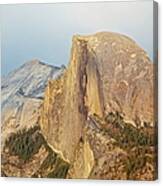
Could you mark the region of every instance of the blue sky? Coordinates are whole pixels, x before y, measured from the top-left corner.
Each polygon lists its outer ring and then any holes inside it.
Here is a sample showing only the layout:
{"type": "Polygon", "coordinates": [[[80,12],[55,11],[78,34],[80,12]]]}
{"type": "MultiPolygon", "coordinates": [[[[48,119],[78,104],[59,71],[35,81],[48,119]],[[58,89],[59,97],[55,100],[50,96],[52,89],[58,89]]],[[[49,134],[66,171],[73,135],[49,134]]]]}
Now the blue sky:
{"type": "Polygon", "coordinates": [[[18,67],[27,61],[34,59],[39,59],[47,63],[59,66],[63,64],[67,65],[69,61],[72,37],[75,34],[92,34],[101,31],[108,31],[122,33],[131,37],[143,48],[147,51],[151,59],[153,58],[153,22],[152,24],[153,16],[153,6],[152,1],[125,2],[85,3],[36,4],[3,5],[0,5],[1,41],[1,47],[2,75],[4,75],[18,67]]]}

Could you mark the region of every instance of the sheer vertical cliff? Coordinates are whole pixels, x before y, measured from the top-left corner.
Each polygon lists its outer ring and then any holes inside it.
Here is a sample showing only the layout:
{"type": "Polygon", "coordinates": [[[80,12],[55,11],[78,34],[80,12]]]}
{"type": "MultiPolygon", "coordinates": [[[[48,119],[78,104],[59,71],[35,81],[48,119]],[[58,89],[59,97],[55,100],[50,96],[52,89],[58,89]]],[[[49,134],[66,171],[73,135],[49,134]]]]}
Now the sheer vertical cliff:
{"type": "Polygon", "coordinates": [[[51,81],[45,93],[45,97],[43,109],[42,113],[42,117],[41,126],[45,135],[49,139],[49,143],[58,151],[62,154],[63,158],[70,162],[73,161],[75,150],[77,147],[80,139],[83,135],[83,128],[85,124],[87,118],[88,112],[96,113],[102,116],[104,111],[101,93],[100,86],[100,82],[98,70],[95,64],[90,64],[94,62],[93,61],[91,56],[89,55],[87,47],[87,41],[75,36],[73,39],[73,44],[72,48],[71,61],[69,65],[68,69],[64,76],[60,79],[56,81],[51,81]],[[72,131],[74,133],[69,133],[68,131],[72,131]],[[48,120],[46,116],[50,116],[48,120]],[[53,127],[53,130],[50,128],[53,127]]]}
{"type": "Polygon", "coordinates": [[[156,133],[157,121],[154,110],[155,106],[154,99],[155,64],[149,58],[146,52],[137,45],[133,40],[126,36],[120,34],[108,32],[103,32],[88,36],[81,36],[77,35],[73,37],[70,61],[67,68],[56,69],[36,61],[27,64],[11,74],[2,85],[3,101],[2,99],[3,123],[2,134],[6,134],[5,142],[2,153],[2,173],[6,176],[65,178],[114,179],[124,179],[153,180],[157,178],[157,135],[156,133]]]}
{"type": "MultiPolygon", "coordinates": [[[[116,137],[127,130],[131,130],[135,131],[134,135],[142,134],[141,138],[145,139],[151,127],[155,126],[154,110],[154,101],[153,82],[154,78],[153,69],[153,65],[145,51],[140,48],[133,40],[123,35],[104,32],[89,36],[74,36],[72,43],[71,58],[66,72],[60,79],[49,82],[48,86],[45,92],[45,97],[41,117],[41,129],[47,141],[54,151],[60,154],[64,160],[71,164],[67,177],[70,178],[95,178],[99,176],[100,166],[106,166],[98,164],[102,161],[105,165],[113,155],[117,154],[113,159],[113,165],[117,161],[121,162],[123,168],[127,158],[126,149],[114,143],[118,143],[116,137]],[[142,127],[147,127],[145,134],[140,131],[142,127]],[[107,144],[107,143],[114,147],[112,150],[108,150],[107,144]],[[115,133],[115,137],[110,135],[115,133]],[[116,125],[112,125],[115,121],[116,125]],[[98,143],[98,149],[96,143],[98,143]],[[119,158],[122,160],[117,160],[119,158]]],[[[113,176],[107,175],[102,178],[115,179],[127,179],[129,176],[126,169],[122,168],[118,174],[113,176]]],[[[152,179],[153,173],[149,172],[149,179],[152,179]]],[[[123,137],[119,143],[123,142],[125,134],[121,134],[123,137]]],[[[106,167],[104,172],[110,171],[106,167]]],[[[138,144],[134,141],[136,149],[138,144]]]]}

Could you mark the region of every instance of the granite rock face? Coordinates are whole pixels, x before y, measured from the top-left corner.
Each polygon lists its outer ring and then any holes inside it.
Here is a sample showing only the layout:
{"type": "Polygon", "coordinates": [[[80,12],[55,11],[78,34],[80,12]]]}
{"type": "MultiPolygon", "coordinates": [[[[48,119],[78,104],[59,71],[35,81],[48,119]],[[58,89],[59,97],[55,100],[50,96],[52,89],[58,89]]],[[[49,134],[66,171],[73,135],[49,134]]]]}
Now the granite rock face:
{"type": "Polygon", "coordinates": [[[6,142],[3,149],[2,158],[2,173],[7,176],[70,178],[111,179],[122,179],[153,180],[157,178],[157,151],[156,127],[157,121],[154,110],[154,94],[155,66],[149,58],[146,52],[142,49],[131,39],[126,36],[120,34],[107,32],[102,32],[88,36],[81,36],[77,35],[73,37],[72,42],[71,57],[67,69],[48,66],[37,61],[32,61],[11,74],[3,80],[2,87],[2,135],[6,142]]]}
{"type": "Polygon", "coordinates": [[[63,73],[64,69],[62,68],[50,66],[43,63],[38,60],[33,60],[26,63],[16,70],[10,73],[2,79],[1,92],[1,97],[2,119],[2,140],[4,141],[9,134],[13,132],[27,128],[33,127],[38,124],[39,114],[39,108],[43,100],[45,88],[49,79],[54,79],[63,73]]]}
{"type": "Polygon", "coordinates": [[[26,63],[16,70],[10,73],[2,79],[1,92],[2,121],[1,141],[2,146],[2,175],[6,176],[25,177],[39,177],[43,175],[46,177],[58,168],[53,165],[49,172],[48,167],[44,167],[45,162],[51,160],[54,162],[60,161],[62,163],[57,155],[53,152],[44,139],[41,133],[39,125],[40,111],[41,104],[43,103],[44,92],[48,82],[51,79],[56,79],[64,73],[66,67],[57,67],[46,64],[37,60],[33,60],[26,63]],[[43,169],[47,170],[46,173],[43,174],[43,169]]]}
{"type": "MultiPolygon", "coordinates": [[[[153,148],[153,137],[155,134],[151,137],[151,127],[155,132],[154,102],[154,88],[153,84],[154,78],[154,66],[145,51],[138,46],[132,39],[120,34],[104,32],[89,36],[74,36],[72,43],[71,58],[67,70],[64,75],[57,80],[50,81],[45,92],[45,96],[41,114],[41,129],[44,136],[55,152],[59,153],[63,159],[72,165],[67,174],[67,178],[83,178],[120,179],[133,179],[133,172],[140,168],[137,168],[131,173],[125,168],[129,158],[127,154],[132,152],[129,151],[134,147],[138,150],[142,143],[145,145],[148,141],[152,141],[149,145],[153,148]],[[129,149],[124,148],[121,143],[125,143],[126,136],[131,140],[127,132],[131,130],[133,136],[132,140],[133,146],[129,149]],[[119,141],[107,131],[111,131],[116,136],[124,136],[119,141]],[[113,169],[106,166],[112,158],[113,169]],[[115,166],[121,166],[119,171],[115,166]],[[142,138],[146,142],[140,142],[142,138]],[[140,140],[136,141],[135,140],[140,137],[140,140]],[[101,168],[104,173],[100,172],[101,168]],[[97,150],[97,143],[99,149],[97,150]]],[[[154,179],[155,175],[151,171],[148,179],[154,179]]],[[[154,158],[154,150],[149,150],[149,154],[154,158]]],[[[147,158],[145,153],[143,158],[147,158]]],[[[154,167],[154,163],[150,166],[154,167]]]]}

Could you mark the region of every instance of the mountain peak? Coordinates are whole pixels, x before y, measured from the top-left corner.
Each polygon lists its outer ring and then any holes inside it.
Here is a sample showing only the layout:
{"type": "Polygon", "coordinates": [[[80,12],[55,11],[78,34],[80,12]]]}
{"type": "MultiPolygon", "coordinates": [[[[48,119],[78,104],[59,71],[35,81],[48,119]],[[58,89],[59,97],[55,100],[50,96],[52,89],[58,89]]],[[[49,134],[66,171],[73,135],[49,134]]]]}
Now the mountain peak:
{"type": "Polygon", "coordinates": [[[42,62],[38,59],[33,59],[27,62],[27,63],[35,65],[33,64],[40,64],[42,62]]]}
{"type": "Polygon", "coordinates": [[[24,94],[24,96],[28,97],[32,97],[36,98],[44,96],[43,95],[44,89],[49,79],[54,79],[58,77],[64,70],[63,68],[59,67],[57,67],[44,63],[37,59],[33,59],[33,60],[27,62],[15,70],[11,72],[6,76],[2,79],[2,85],[1,83],[2,91],[2,106],[4,103],[8,103],[10,97],[12,100],[12,96],[17,95],[18,92],[21,92],[18,90],[23,90],[24,94]]]}
{"type": "MultiPolygon", "coordinates": [[[[108,32],[103,32],[88,36],[74,36],[73,38],[70,63],[65,71],[65,66],[58,67],[54,67],[43,63],[36,59],[26,63],[25,68],[21,68],[13,73],[8,79],[2,91],[2,98],[7,100],[7,108],[3,109],[3,113],[2,117],[5,124],[3,128],[3,134],[10,133],[17,130],[17,127],[22,130],[24,126],[28,129],[33,126],[39,126],[38,132],[43,135],[46,142],[57,155],[60,159],[59,161],[55,160],[60,169],[59,173],[53,161],[48,161],[52,154],[47,154],[45,161],[40,161],[40,158],[45,157],[39,149],[40,155],[30,153],[32,158],[32,167],[35,172],[23,170],[24,174],[30,173],[29,177],[45,177],[46,170],[53,170],[50,168],[55,167],[53,172],[47,175],[53,176],[65,174],[65,178],[118,179],[145,179],[154,180],[156,171],[154,160],[156,156],[155,151],[155,127],[156,123],[153,110],[154,97],[153,96],[154,89],[153,82],[153,64],[146,55],[145,51],[138,46],[133,40],[124,35],[108,32]],[[37,158],[40,162],[44,162],[37,169],[33,163],[33,157],[37,158]],[[60,160],[66,162],[66,169],[60,164],[60,160]],[[48,165],[47,169],[43,165],[48,165]],[[51,81],[47,82],[51,79],[56,79],[51,81]],[[141,149],[144,149],[140,155],[141,149]]],[[[14,166],[8,161],[7,165],[5,164],[3,169],[6,175],[19,175],[14,162],[14,166]],[[8,170],[8,166],[12,167],[12,171],[8,170]]],[[[10,144],[14,144],[16,150],[18,146],[18,140],[21,146],[25,142],[24,148],[20,148],[23,151],[29,147],[25,137],[22,141],[17,139],[10,144]]],[[[11,154],[9,150],[3,152],[8,159],[14,150],[12,145],[11,154]]],[[[35,139],[33,134],[28,130],[31,139],[35,139]]],[[[22,152],[19,156],[21,163],[22,152]]],[[[31,167],[27,166],[22,163],[22,167],[31,167]]],[[[2,108],[6,107],[5,102],[2,108]]]]}
{"type": "Polygon", "coordinates": [[[22,67],[31,66],[43,65],[47,65],[47,64],[42,62],[41,60],[37,59],[32,59],[32,60],[25,62],[20,68],[22,67]]]}
{"type": "MultiPolygon", "coordinates": [[[[41,118],[41,128],[48,142],[57,152],[61,152],[62,157],[69,162],[73,162],[77,147],[81,139],[84,135],[82,135],[84,126],[89,125],[89,121],[93,118],[93,124],[94,126],[95,115],[98,118],[105,118],[110,113],[119,113],[123,115],[125,121],[129,121],[135,128],[135,125],[143,126],[144,121],[147,121],[149,126],[154,126],[152,107],[153,109],[152,68],[150,59],[146,57],[144,50],[140,48],[137,44],[126,36],[120,34],[110,33],[100,33],[88,36],[81,36],[77,35],[73,37],[70,63],[67,68],[66,74],[66,78],[62,78],[49,84],[45,92],[44,103],[41,118]]],[[[78,174],[79,170],[76,170],[76,174],[78,174]]],[[[104,129],[106,127],[102,126],[100,127],[104,129]]],[[[89,163],[92,164],[92,158],[89,163]]],[[[89,151],[91,157],[91,152],[89,151]]]]}

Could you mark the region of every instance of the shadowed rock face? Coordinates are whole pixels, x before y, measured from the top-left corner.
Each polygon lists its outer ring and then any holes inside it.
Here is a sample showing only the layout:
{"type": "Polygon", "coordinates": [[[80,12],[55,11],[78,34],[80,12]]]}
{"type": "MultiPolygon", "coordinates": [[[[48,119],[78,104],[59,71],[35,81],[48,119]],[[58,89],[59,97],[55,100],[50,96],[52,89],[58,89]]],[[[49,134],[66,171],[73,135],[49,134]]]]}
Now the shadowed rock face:
{"type": "MultiPolygon", "coordinates": [[[[104,33],[106,32],[88,36],[74,36],[72,44],[71,58],[66,72],[61,78],[56,81],[50,81],[46,90],[41,117],[41,129],[48,143],[52,146],[54,151],[59,153],[64,160],[72,164],[67,176],[69,178],[97,178],[102,176],[97,174],[99,171],[98,161],[104,161],[107,157],[106,153],[111,158],[116,152],[117,154],[113,159],[113,164],[120,158],[124,163],[128,152],[117,145],[110,143],[116,148],[112,151],[106,150],[104,143],[109,140],[114,141],[110,135],[104,138],[102,132],[109,130],[115,130],[119,131],[121,129],[110,128],[109,122],[106,122],[105,119],[109,113],[113,114],[120,113],[120,118],[124,119],[116,122],[129,123],[133,127],[138,129],[146,123],[146,127],[153,127],[155,124],[154,117],[153,104],[154,100],[153,95],[153,65],[145,51],[140,48],[133,40],[123,35],[112,33],[104,33]],[[96,154],[96,147],[92,145],[92,141],[97,142],[98,138],[104,140],[99,142],[101,146],[96,154]],[[99,138],[90,136],[90,133],[97,135],[99,138]],[[92,126],[95,128],[91,133],[89,127],[92,126]],[[101,152],[103,147],[104,149],[105,155],[101,152]],[[99,160],[100,156],[103,160],[99,160]],[[88,144],[86,149],[85,144],[88,144]]],[[[119,173],[122,177],[112,174],[102,178],[104,179],[129,179],[129,174],[122,168],[119,173]]],[[[153,179],[152,172],[148,179],[153,179]]],[[[110,161],[109,159],[105,161],[110,161]]],[[[124,167],[123,162],[122,167],[124,167]]]]}
{"type": "Polygon", "coordinates": [[[72,46],[70,62],[67,69],[56,69],[36,61],[28,63],[12,73],[6,78],[2,84],[3,123],[2,134],[6,134],[7,139],[2,154],[3,161],[2,171],[5,176],[41,177],[66,178],[116,179],[129,179],[154,180],[157,176],[156,158],[157,160],[156,149],[157,142],[155,129],[154,100],[154,65],[150,60],[145,51],[140,48],[135,42],[126,36],[114,33],[102,32],[94,35],[86,36],[74,36],[72,42],[72,46]]]}

